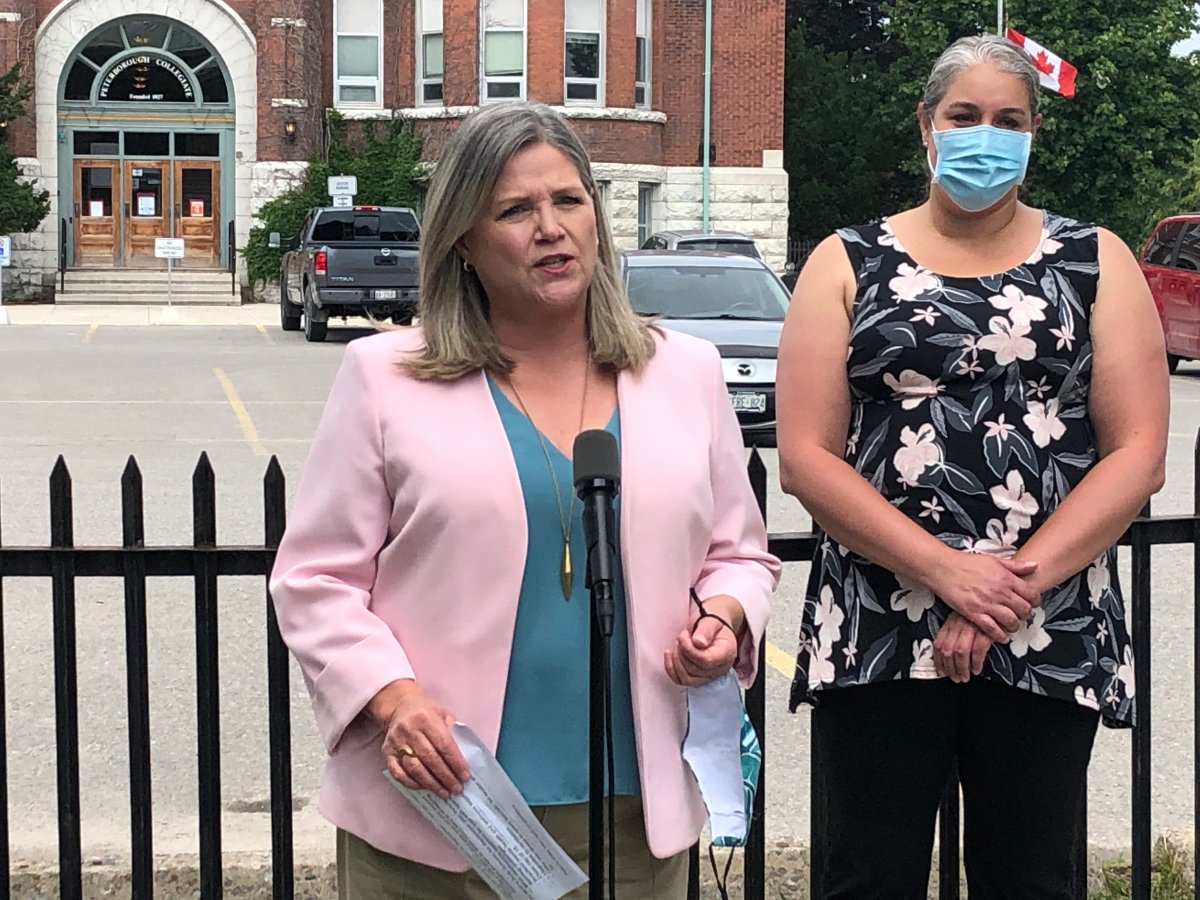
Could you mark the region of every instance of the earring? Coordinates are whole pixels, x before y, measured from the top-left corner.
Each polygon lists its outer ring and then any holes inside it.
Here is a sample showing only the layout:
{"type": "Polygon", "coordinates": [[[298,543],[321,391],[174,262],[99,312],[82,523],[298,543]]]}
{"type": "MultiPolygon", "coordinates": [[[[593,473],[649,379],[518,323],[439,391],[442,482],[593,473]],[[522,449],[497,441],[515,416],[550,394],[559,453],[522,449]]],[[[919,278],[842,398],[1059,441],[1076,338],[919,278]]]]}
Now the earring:
{"type": "Polygon", "coordinates": [[[464,272],[469,273],[474,272],[474,268],[468,261],[464,259],[462,265],[464,272]]]}

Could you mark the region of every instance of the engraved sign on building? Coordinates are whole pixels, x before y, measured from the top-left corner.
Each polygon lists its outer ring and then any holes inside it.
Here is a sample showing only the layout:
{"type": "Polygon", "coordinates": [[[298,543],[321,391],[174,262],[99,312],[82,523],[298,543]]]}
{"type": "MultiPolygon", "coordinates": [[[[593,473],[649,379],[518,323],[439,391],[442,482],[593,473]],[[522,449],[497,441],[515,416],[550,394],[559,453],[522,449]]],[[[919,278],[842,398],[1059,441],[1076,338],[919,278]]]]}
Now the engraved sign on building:
{"type": "Polygon", "coordinates": [[[109,69],[100,82],[97,98],[101,100],[173,102],[194,102],[195,90],[187,73],[173,61],[161,56],[145,53],[139,53],[120,60],[109,69]]]}

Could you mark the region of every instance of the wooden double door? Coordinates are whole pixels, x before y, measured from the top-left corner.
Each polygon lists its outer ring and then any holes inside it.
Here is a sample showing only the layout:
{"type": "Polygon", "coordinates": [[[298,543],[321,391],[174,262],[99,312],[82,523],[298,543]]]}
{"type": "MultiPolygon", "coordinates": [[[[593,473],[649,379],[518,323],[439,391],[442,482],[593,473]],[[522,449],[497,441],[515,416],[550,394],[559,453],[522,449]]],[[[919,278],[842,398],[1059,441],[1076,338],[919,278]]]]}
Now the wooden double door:
{"type": "Polygon", "coordinates": [[[184,256],[174,265],[191,268],[217,268],[221,263],[220,162],[181,160],[105,160],[77,159],[74,163],[74,243],[73,264],[78,267],[166,268],[166,260],[154,256],[155,239],[165,237],[184,238],[184,256]]]}

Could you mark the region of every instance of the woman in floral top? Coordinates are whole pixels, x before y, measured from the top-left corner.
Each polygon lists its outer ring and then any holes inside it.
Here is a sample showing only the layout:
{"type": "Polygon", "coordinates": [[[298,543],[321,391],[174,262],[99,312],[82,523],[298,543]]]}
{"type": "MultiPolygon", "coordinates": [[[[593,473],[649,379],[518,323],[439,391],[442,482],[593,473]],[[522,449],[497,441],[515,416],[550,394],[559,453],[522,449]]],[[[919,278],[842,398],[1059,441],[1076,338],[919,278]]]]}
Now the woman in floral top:
{"type": "Polygon", "coordinates": [[[925,898],[937,805],[953,764],[961,775],[965,807],[965,856],[971,897],[1052,900],[1074,897],[1073,838],[1097,722],[1124,727],[1134,722],[1134,668],[1112,546],[1163,480],[1168,411],[1168,379],[1161,330],[1144,280],[1129,249],[1111,232],[1022,204],[1017,196],[1038,124],[1038,72],[1017,45],[991,35],[957,41],[936,62],[917,112],[932,175],[928,202],[879,222],[841,230],[818,246],[799,277],[779,352],[779,441],[782,485],[811,511],[822,532],[804,608],[792,704],[813,703],[813,729],[829,808],[820,898],[925,898]]]}

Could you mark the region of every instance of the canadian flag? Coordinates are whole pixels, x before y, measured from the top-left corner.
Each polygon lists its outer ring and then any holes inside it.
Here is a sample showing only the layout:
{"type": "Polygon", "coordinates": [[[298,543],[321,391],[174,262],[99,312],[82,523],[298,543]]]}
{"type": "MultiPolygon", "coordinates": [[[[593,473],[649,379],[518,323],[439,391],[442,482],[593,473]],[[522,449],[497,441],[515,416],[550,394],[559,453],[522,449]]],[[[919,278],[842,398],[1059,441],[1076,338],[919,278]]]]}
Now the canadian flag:
{"type": "Polygon", "coordinates": [[[1068,98],[1073,97],[1075,93],[1076,68],[1068,62],[1012,28],[1007,28],[1008,39],[1021,46],[1030,57],[1039,72],[1041,85],[1057,92],[1068,98]]]}

